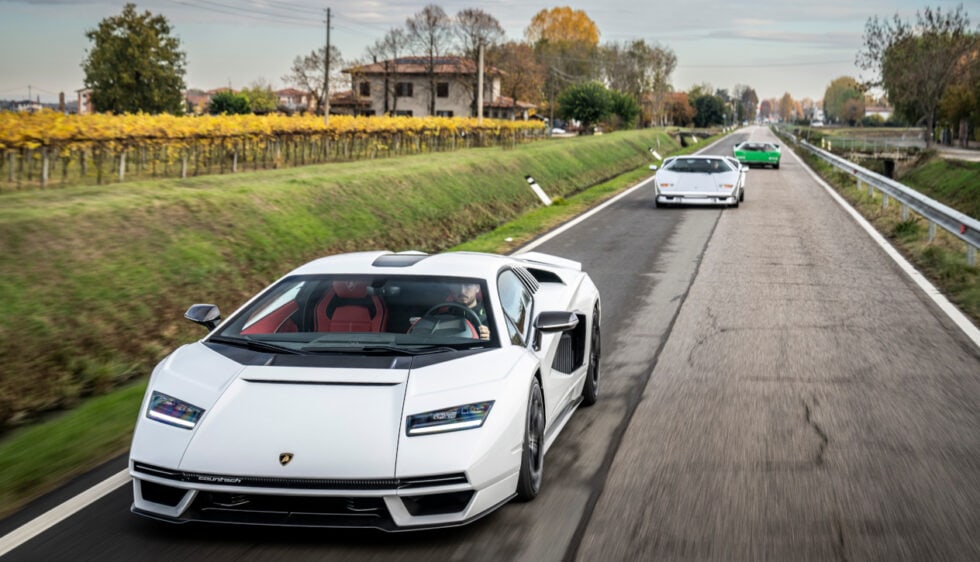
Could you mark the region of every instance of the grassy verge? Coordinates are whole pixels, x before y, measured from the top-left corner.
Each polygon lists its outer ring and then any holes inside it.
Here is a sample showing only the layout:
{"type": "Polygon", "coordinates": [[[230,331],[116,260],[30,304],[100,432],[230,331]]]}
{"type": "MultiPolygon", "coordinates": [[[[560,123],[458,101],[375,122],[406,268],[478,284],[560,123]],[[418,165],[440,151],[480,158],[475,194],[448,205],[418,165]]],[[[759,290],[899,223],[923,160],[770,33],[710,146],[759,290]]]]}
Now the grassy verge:
{"type": "Polygon", "coordinates": [[[3,195],[0,204],[0,311],[0,428],[22,423],[45,411],[69,407],[88,396],[101,394],[145,373],[169,349],[200,335],[181,317],[189,302],[213,302],[230,311],[271,280],[311,258],[352,250],[376,249],[441,251],[493,229],[540,205],[523,178],[531,173],[553,196],[566,197],[650,161],[648,146],[676,144],[662,131],[646,130],[531,144],[513,149],[474,149],[429,155],[190,179],[140,182],[107,188],[84,187],[3,195]]]}
{"type": "MultiPolygon", "coordinates": [[[[0,241],[16,238],[11,232],[20,229],[38,238],[58,221],[76,221],[76,239],[60,240],[70,232],[56,228],[45,243],[21,241],[21,264],[8,259],[4,267],[29,270],[36,266],[23,256],[44,243],[53,248],[66,244],[80,252],[74,259],[85,263],[60,276],[57,282],[71,286],[95,283],[81,296],[73,289],[58,298],[41,299],[32,317],[55,316],[47,307],[86,308],[106,340],[100,350],[135,338],[152,341],[144,359],[117,351],[79,360],[108,377],[122,378],[121,373],[136,373],[134,382],[121,387],[117,381],[95,398],[81,399],[78,389],[55,389],[57,395],[70,396],[81,405],[46,421],[8,432],[0,441],[0,518],[73,476],[93,468],[127,448],[144,384],[143,375],[165,350],[200,336],[199,330],[179,317],[190,300],[210,300],[231,308],[274,277],[309,258],[339,251],[369,248],[442,250],[450,248],[503,253],[649,176],[647,148],[660,142],[662,154],[679,146],[660,130],[565,140],[529,147],[530,155],[490,149],[404,160],[392,170],[377,163],[343,164],[344,169],[294,170],[187,181],[152,182],[117,191],[82,188],[32,194],[42,202],[23,196],[3,200],[14,204],[0,209],[0,241]],[[559,203],[542,208],[522,178],[525,173],[532,174],[559,203]],[[99,235],[100,229],[148,221],[124,236],[99,235]],[[358,202],[344,211],[329,207],[343,205],[324,193],[342,192],[358,202]],[[174,276],[176,286],[167,289],[166,275],[150,275],[147,263],[174,276]],[[163,302],[152,306],[140,304],[147,293],[163,302]],[[148,255],[143,251],[149,243],[163,250],[148,255]],[[151,321],[164,329],[148,330],[141,323],[151,321]],[[114,306],[123,310],[102,319],[114,306]],[[322,210],[331,220],[316,219],[322,210]]],[[[26,274],[20,274],[23,292],[31,288],[26,274]]]]}
{"type": "MultiPolygon", "coordinates": [[[[939,228],[933,241],[928,240],[928,221],[910,211],[909,219],[902,219],[900,206],[893,201],[888,207],[883,207],[881,194],[868,195],[867,190],[859,190],[853,177],[839,171],[801,149],[787,143],[813,169],[831,185],[883,235],[952,302],[958,306],[976,324],[980,325],[980,268],[969,266],[966,261],[966,244],[939,228]]],[[[935,158],[927,160],[898,180],[928,196],[975,217],[980,203],[980,185],[975,180],[980,170],[980,163],[950,162],[935,158]]]]}

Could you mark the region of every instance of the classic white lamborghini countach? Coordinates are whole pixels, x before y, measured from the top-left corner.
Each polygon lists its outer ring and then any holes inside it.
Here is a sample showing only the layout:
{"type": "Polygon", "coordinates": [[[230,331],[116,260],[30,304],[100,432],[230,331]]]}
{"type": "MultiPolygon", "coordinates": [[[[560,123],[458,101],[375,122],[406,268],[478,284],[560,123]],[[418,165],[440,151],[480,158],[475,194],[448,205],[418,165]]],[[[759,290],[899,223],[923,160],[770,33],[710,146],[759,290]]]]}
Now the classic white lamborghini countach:
{"type": "Polygon", "coordinates": [[[396,531],[468,524],[513,499],[532,500],[541,489],[545,454],[578,406],[596,402],[600,375],[600,295],[578,262],[535,252],[508,257],[475,253],[366,252],[330,256],[303,265],[268,287],[224,320],[215,305],[193,304],[184,316],[210,330],[204,339],[178,348],[154,369],[138,417],[129,460],[134,492],[133,512],[171,522],[205,522],[312,527],[362,527],[396,531]]]}

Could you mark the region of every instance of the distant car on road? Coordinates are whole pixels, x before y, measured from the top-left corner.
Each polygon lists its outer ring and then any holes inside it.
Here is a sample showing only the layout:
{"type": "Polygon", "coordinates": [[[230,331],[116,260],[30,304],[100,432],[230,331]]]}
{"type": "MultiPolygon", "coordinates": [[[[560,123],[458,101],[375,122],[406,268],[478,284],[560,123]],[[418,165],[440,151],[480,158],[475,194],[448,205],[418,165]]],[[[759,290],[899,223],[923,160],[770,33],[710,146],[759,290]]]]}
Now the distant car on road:
{"type": "Polygon", "coordinates": [[[709,205],[724,205],[736,207],[744,200],[746,168],[733,158],[722,156],[692,156],[669,157],[658,171],[656,164],[649,167],[656,172],[654,181],[656,192],[655,205],[659,207],[670,204],[709,205]]]}
{"type": "Polygon", "coordinates": [[[778,144],[766,142],[755,142],[749,141],[736,144],[733,150],[735,158],[741,163],[748,166],[762,166],[771,165],[775,169],[779,169],[779,165],[781,156],[781,150],[778,144]]]}
{"type": "Polygon", "coordinates": [[[363,252],[326,257],[306,264],[281,278],[224,320],[214,304],[194,304],[184,316],[208,329],[207,337],[176,349],[154,369],[141,407],[130,452],[134,513],[165,521],[313,527],[363,527],[395,531],[467,524],[514,499],[531,501],[541,489],[545,454],[577,408],[596,402],[600,372],[600,298],[597,288],[578,262],[536,252],[507,256],[461,252],[430,255],[419,252],[363,252]]]}

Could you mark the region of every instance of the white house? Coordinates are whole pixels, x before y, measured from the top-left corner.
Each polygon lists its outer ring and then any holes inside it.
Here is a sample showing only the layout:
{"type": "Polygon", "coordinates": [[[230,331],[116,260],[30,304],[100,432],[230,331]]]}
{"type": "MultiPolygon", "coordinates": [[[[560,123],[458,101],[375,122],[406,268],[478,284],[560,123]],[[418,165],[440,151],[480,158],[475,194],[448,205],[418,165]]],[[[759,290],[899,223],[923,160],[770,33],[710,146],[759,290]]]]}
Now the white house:
{"type": "MultiPolygon", "coordinates": [[[[428,58],[415,56],[394,59],[343,69],[351,77],[352,91],[341,99],[332,97],[331,111],[364,115],[382,115],[388,113],[394,115],[429,116],[432,91],[428,58]]],[[[432,70],[434,77],[435,115],[446,117],[468,117],[473,114],[472,107],[478,69],[473,61],[461,57],[447,56],[435,58],[432,70]]],[[[534,105],[500,96],[500,80],[503,72],[493,67],[484,67],[484,117],[504,119],[527,119],[534,105]]]]}

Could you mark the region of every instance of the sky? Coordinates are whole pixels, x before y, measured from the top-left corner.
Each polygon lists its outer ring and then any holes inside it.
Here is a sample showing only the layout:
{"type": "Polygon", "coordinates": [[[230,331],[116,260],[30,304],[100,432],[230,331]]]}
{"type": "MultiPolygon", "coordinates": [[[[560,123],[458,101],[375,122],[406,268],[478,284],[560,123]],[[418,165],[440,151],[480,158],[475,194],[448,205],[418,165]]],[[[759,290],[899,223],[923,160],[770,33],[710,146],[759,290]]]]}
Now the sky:
{"type": "MultiPolygon", "coordinates": [[[[739,84],[754,88],[760,99],[780,98],[787,92],[795,99],[821,99],[829,83],[840,76],[869,77],[853,63],[862,46],[865,26],[870,18],[890,19],[897,13],[904,21],[914,21],[916,12],[928,6],[953,11],[962,0],[689,0],[581,0],[577,2],[544,2],[537,0],[434,1],[451,16],[464,8],[479,7],[499,20],[509,39],[519,40],[536,12],[564,5],[583,11],[598,25],[601,43],[641,40],[673,50],[679,63],[670,80],[675,90],[686,91],[698,84],[731,91],[739,84]]],[[[427,5],[425,0],[136,0],[138,10],[166,16],[187,57],[185,81],[189,88],[209,89],[226,86],[238,89],[263,81],[276,89],[287,86],[283,80],[296,56],[307,54],[325,44],[325,8],[331,8],[331,40],[347,61],[366,58],[365,48],[427,5]]],[[[60,91],[73,101],[85,78],[80,66],[92,44],[84,35],[106,17],[120,14],[126,2],[101,0],[0,0],[0,99],[38,99],[56,103],[60,91]]],[[[975,0],[964,3],[969,16],[980,19],[980,10],[969,11],[975,0]]]]}

